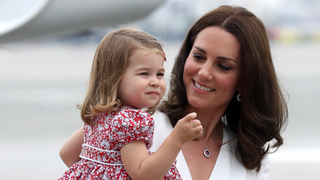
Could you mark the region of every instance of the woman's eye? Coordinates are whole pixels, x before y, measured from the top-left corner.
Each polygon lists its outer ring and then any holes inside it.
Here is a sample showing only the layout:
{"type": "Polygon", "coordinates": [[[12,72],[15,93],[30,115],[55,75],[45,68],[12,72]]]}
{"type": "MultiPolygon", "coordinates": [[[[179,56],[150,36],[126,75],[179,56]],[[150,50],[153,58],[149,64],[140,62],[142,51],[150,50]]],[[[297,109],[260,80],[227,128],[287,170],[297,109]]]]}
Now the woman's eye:
{"type": "Polygon", "coordinates": [[[217,65],[219,66],[219,68],[225,71],[228,71],[232,69],[232,68],[224,65],[222,64],[217,65]]]}
{"type": "Polygon", "coordinates": [[[199,54],[195,53],[194,52],[193,57],[198,60],[203,60],[205,58],[199,54]]]}

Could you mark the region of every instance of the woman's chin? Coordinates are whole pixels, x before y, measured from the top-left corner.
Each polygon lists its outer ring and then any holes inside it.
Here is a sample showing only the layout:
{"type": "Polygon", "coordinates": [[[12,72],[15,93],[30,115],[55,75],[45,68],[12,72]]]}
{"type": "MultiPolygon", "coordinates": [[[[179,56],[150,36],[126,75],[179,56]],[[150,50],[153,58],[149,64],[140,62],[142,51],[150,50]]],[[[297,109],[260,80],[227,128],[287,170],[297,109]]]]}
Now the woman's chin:
{"type": "Polygon", "coordinates": [[[207,103],[199,99],[194,98],[190,98],[188,99],[189,105],[190,106],[194,108],[200,109],[208,107],[206,105],[206,104],[207,103]]]}

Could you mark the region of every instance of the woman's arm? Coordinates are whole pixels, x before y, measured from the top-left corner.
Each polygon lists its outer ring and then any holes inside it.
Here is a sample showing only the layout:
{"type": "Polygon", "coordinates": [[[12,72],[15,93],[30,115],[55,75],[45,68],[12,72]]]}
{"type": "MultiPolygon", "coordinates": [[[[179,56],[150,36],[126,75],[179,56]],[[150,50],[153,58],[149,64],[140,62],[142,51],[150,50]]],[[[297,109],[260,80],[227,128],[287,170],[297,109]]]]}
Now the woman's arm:
{"type": "Polygon", "coordinates": [[[196,113],[192,113],[178,121],[175,127],[156,152],[149,156],[144,140],[140,140],[131,142],[123,146],[120,151],[122,160],[126,170],[131,178],[140,180],[145,179],[162,179],[171,167],[176,158],[184,143],[198,137],[202,134],[202,128],[201,124],[199,120],[195,120],[196,113]]]}
{"type": "Polygon", "coordinates": [[[61,148],[59,154],[63,162],[69,167],[73,165],[74,163],[78,162],[81,158],[79,157],[81,150],[81,146],[83,143],[84,142],[83,137],[84,132],[83,131],[83,127],[82,127],[79,129],[70,136],[65,142],[61,148]]]}

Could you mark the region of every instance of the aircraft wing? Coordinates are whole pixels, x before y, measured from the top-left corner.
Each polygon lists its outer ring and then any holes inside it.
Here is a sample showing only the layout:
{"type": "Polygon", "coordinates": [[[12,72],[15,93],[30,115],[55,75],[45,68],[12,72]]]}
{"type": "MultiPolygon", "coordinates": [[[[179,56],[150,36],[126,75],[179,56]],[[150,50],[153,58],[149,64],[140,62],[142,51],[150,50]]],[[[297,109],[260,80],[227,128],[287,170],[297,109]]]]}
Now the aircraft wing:
{"type": "Polygon", "coordinates": [[[149,14],[166,0],[76,0],[78,1],[70,0],[0,0],[0,43],[4,43],[18,41],[50,35],[55,35],[65,33],[69,33],[73,31],[90,28],[101,26],[118,25],[116,24],[128,23],[139,19],[149,14]]]}

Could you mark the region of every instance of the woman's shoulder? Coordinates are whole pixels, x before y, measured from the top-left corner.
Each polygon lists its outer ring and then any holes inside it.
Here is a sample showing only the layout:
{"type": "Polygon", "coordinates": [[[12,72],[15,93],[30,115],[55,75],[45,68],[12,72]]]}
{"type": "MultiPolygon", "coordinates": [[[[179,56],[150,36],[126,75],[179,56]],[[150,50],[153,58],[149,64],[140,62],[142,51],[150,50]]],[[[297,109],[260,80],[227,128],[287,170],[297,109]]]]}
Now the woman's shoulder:
{"type": "Polygon", "coordinates": [[[158,110],[152,115],[152,116],[155,122],[155,126],[157,126],[156,129],[160,129],[162,130],[169,131],[171,132],[173,128],[167,115],[164,113],[158,110]]]}
{"type": "Polygon", "coordinates": [[[167,136],[171,133],[172,129],[173,129],[171,125],[168,117],[164,113],[157,110],[152,116],[154,120],[154,132],[153,145],[151,149],[151,151],[155,152],[160,146],[167,136]]]}
{"type": "MultiPolygon", "coordinates": [[[[265,157],[262,162],[261,170],[258,173],[254,170],[249,170],[244,167],[240,162],[235,155],[234,150],[236,143],[236,138],[235,134],[231,131],[224,127],[223,134],[223,140],[224,144],[221,148],[218,159],[214,168],[211,178],[215,178],[224,177],[224,179],[237,179],[260,180],[269,180],[269,164],[268,157],[265,157]]],[[[153,116],[155,125],[153,146],[151,147],[151,151],[156,151],[160,146],[164,140],[171,132],[173,128],[170,123],[169,118],[162,112],[156,111],[153,116]]],[[[184,158],[181,152],[178,156],[177,166],[179,171],[184,172],[189,171],[187,166],[183,166],[184,158]]]]}
{"type": "Polygon", "coordinates": [[[164,120],[164,121],[168,120],[169,122],[169,120],[168,116],[164,113],[158,110],[156,110],[152,116],[154,117],[154,119],[164,120]]]}
{"type": "Polygon", "coordinates": [[[241,174],[246,176],[245,180],[246,179],[251,180],[269,180],[269,165],[268,154],[267,156],[263,158],[260,171],[258,173],[255,169],[253,170],[246,169],[238,159],[235,154],[235,149],[237,142],[236,135],[226,127],[224,127],[223,136],[223,144],[220,150],[219,157],[213,173],[215,175],[212,177],[221,176],[226,176],[226,174],[225,173],[221,174],[220,170],[224,170],[224,172],[229,172],[228,178],[226,177],[224,178],[227,179],[237,179],[236,175],[240,178],[241,174]]]}

